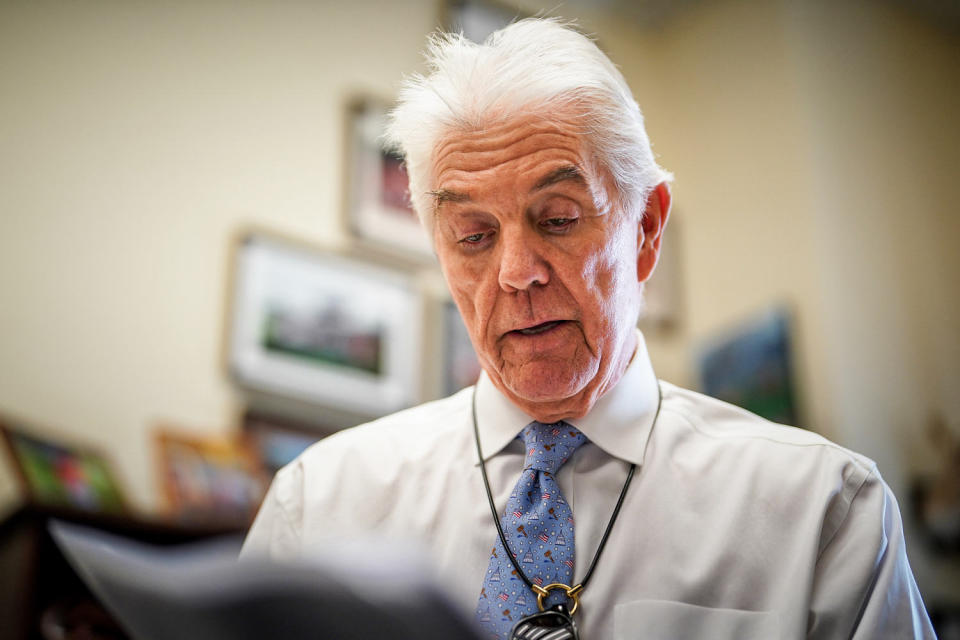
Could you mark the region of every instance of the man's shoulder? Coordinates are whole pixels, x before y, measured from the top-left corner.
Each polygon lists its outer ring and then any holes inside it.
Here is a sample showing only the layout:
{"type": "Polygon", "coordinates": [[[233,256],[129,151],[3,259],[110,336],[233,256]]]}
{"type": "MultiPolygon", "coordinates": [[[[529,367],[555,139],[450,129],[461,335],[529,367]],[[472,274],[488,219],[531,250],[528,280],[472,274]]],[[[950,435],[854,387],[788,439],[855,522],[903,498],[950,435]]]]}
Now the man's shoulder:
{"type": "Polygon", "coordinates": [[[654,432],[659,468],[671,476],[673,482],[691,495],[703,496],[704,492],[744,521],[782,522],[806,520],[823,523],[819,538],[821,546],[826,544],[846,518],[858,495],[882,495],[875,490],[885,486],[874,462],[867,457],[836,444],[814,432],[771,422],[734,405],[664,383],[661,420],[654,432]]]}
{"type": "Polygon", "coordinates": [[[270,523],[289,538],[283,545],[292,549],[301,549],[307,539],[315,540],[328,536],[348,536],[376,529],[385,532],[419,513],[415,508],[397,509],[397,504],[416,505],[425,487],[442,486],[456,475],[456,463],[471,455],[472,432],[469,427],[470,389],[447,398],[410,408],[358,426],[342,430],[312,445],[276,474],[265,505],[271,515],[265,521],[270,523]]]}
{"type": "Polygon", "coordinates": [[[663,391],[663,412],[675,419],[674,424],[685,427],[694,438],[701,442],[713,442],[720,449],[747,455],[754,452],[758,461],[766,461],[774,465],[787,461],[809,460],[856,468],[858,475],[868,475],[875,472],[876,465],[870,458],[845,448],[810,430],[772,422],[740,407],[669,383],[661,383],[663,391]]]}

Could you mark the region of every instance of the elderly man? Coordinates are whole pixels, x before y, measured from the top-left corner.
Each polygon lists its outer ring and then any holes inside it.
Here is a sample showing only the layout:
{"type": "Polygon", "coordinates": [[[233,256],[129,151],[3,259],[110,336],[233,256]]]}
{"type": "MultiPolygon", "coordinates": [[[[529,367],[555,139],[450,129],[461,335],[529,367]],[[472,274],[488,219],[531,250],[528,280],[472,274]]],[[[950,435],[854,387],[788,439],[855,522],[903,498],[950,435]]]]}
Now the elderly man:
{"type": "Polygon", "coordinates": [[[512,24],[478,45],[456,36],[438,36],[429,45],[430,74],[408,81],[392,118],[389,137],[406,156],[414,205],[431,236],[441,267],[483,366],[476,387],[338,434],[314,446],[277,475],[243,550],[283,558],[306,552],[326,538],[364,532],[420,540],[432,551],[453,598],[473,613],[491,638],[504,638],[533,624],[577,625],[585,638],[913,638],[933,635],[906,558],[897,504],[871,461],[806,431],[775,425],[739,409],[656,380],[637,322],[644,283],[654,271],[670,209],[669,174],[656,165],[638,107],[619,72],[591,41],[557,21],[537,19],[512,24]]]}

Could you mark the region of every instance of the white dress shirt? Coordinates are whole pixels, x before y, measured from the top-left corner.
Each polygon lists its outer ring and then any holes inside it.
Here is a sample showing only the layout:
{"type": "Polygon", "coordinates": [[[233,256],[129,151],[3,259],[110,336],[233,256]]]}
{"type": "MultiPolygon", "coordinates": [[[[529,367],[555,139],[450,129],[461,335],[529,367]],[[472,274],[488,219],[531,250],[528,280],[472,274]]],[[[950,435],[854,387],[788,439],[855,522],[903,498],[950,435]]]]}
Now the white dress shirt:
{"type": "MultiPolygon", "coordinates": [[[[656,380],[642,339],[624,378],[583,418],[569,421],[590,438],[556,474],[560,486],[576,517],[574,582],[583,580],[632,462],[638,466],[619,516],[593,577],[582,593],[577,620],[584,640],[639,638],[645,640],[752,638],[894,639],[935,637],[905,555],[901,522],[896,500],[870,460],[804,430],[776,425],[731,405],[656,380]],[[663,401],[657,416],[658,387],[663,401]]],[[[443,400],[428,403],[337,434],[319,442],[278,473],[244,545],[243,553],[289,558],[325,544],[330,538],[371,534],[415,540],[430,550],[452,598],[472,616],[496,535],[479,468],[471,412],[473,386],[443,400]]],[[[475,387],[480,438],[496,506],[501,513],[522,469],[525,452],[517,435],[532,419],[505,398],[484,374],[475,387]]]]}

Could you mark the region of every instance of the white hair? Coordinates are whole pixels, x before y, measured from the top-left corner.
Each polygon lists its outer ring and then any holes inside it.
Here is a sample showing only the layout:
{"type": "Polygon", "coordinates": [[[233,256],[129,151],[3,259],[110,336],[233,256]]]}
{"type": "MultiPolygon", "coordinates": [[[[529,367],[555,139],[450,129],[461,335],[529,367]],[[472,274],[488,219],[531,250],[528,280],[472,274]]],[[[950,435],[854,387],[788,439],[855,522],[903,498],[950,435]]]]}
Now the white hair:
{"type": "Polygon", "coordinates": [[[396,108],[391,112],[385,137],[386,143],[405,157],[413,207],[426,227],[432,231],[434,203],[430,190],[432,156],[439,142],[456,131],[473,131],[523,115],[536,114],[547,118],[562,111],[567,118],[571,112],[583,132],[583,139],[600,169],[612,178],[620,210],[640,218],[652,188],[673,177],[656,163],[639,108],[620,72],[594,42],[574,29],[571,24],[552,18],[523,19],[493,33],[480,45],[458,34],[436,33],[429,37],[426,59],[429,70],[427,75],[416,74],[404,80],[396,108]]]}

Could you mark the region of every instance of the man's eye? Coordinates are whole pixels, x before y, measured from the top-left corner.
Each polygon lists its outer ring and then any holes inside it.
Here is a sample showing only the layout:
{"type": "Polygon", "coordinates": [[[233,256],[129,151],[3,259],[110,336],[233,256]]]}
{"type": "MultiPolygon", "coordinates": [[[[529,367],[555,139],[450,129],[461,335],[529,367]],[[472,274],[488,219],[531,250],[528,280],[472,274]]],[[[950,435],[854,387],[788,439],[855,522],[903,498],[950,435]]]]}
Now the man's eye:
{"type": "Polygon", "coordinates": [[[541,224],[549,230],[563,230],[575,224],[576,218],[551,218],[546,220],[541,224]]]}
{"type": "Polygon", "coordinates": [[[481,242],[485,237],[485,233],[476,233],[465,237],[460,240],[461,243],[470,244],[475,244],[481,242]]]}

